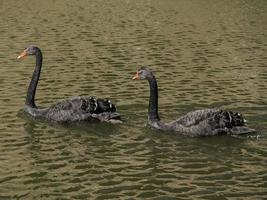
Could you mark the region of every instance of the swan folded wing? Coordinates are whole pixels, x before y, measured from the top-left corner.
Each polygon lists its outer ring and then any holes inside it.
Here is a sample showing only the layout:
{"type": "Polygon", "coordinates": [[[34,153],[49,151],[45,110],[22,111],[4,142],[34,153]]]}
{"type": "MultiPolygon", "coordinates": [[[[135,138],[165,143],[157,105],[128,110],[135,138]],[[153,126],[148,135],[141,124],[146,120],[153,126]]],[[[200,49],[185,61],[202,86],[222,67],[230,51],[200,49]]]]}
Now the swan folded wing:
{"type": "Polygon", "coordinates": [[[187,127],[193,126],[198,124],[202,121],[204,121],[213,116],[217,113],[221,111],[217,109],[201,109],[203,110],[198,110],[190,112],[185,115],[180,117],[176,120],[173,123],[181,125],[187,127]]]}
{"type": "Polygon", "coordinates": [[[115,112],[116,110],[115,106],[108,100],[104,99],[99,99],[92,97],[72,97],[74,98],[67,99],[60,102],[50,107],[46,115],[47,118],[56,121],[62,122],[66,122],[71,121],[71,122],[84,120],[92,118],[92,114],[106,112],[115,112]]]}
{"type": "Polygon", "coordinates": [[[173,130],[181,132],[185,134],[190,134],[193,136],[222,135],[220,134],[244,134],[254,132],[256,131],[245,126],[244,121],[245,121],[241,114],[237,113],[233,113],[232,111],[227,111],[212,109],[205,109],[203,110],[199,110],[191,112],[181,117],[175,121],[169,124],[169,126],[173,126],[173,130]]]}
{"type": "Polygon", "coordinates": [[[207,120],[204,120],[195,125],[189,126],[184,126],[181,124],[175,124],[174,128],[173,130],[185,135],[189,135],[193,137],[196,136],[203,136],[220,135],[229,133],[229,129],[228,128],[218,127],[220,126],[214,127],[211,122],[210,124],[210,119],[205,119],[207,120]]]}

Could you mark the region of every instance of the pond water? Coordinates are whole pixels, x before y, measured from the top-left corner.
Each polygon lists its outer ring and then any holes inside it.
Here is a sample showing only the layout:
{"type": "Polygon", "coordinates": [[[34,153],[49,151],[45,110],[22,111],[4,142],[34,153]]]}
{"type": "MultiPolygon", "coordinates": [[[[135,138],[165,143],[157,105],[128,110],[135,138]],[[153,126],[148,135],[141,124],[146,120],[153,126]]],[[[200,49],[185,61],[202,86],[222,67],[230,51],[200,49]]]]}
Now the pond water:
{"type": "Polygon", "coordinates": [[[0,2],[0,78],[0,115],[0,199],[162,199],[266,199],[267,193],[267,49],[267,0],[241,0],[231,1],[209,0],[204,1],[186,0],[155,0],[74,1],[70,0],[22,1],[9,0],[0,2]],[[26,91],[35,63],[34,57],[28,57],[22,61],[15,60],[19,53],[29,44],[39,45],[43,52],[44,60],[42,72],[36,95],[37,104],[45,107],[70,96],[87,95],[111,98],[116,105],[125,122],[117,125],[102,123],[84,123],[66,126],[38,121],[25,117],[18,113],[24,104],[26,91]],[[158,80],[160,116],[165,121],[171,120],[190,111],[202,108],[213,107],[233,110],[243,113],[250,127],[257,129],[257,133],[240,137],[222,136],[202,138],[191,138],[168,132],[157,131],[146,126],[148,98],[149,94],[147,82],[130,80],[140,65],[150,66],[158,80]]]}

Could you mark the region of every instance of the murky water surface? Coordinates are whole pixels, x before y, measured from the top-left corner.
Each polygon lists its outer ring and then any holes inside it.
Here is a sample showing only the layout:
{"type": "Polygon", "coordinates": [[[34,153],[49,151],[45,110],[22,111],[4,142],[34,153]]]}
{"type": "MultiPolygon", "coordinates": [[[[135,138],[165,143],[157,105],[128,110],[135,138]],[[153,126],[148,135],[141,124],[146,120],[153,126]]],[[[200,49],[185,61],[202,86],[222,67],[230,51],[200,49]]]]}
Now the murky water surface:
{"type": "Polygon", "coordinates": [[[267,197],[267,51],[267,0],[244,0],[228,1],[212,0],[202,1],[174,0],[158,1],[125,0],[103,1],[71,0],[21,1],[9,0],[0,2],[0,93],[0,199],[248,199],[263,199],[267,197]],[[24,103],[26,91],[33,70],[35,59],[30,57],[18,62],[16,58],[23,48],[30,44],[36,44],[43,50],[44,62],[41,78],[37,93],[37,105],[48,106],[63,98],[78,95],[91,95],[101,97],[110,97],[116,104],[125,121],[123,125],[116,125],[101,123],[82,124],[66,126],[31,120],[18,114],[24,103]],[[257,134],[236,138],[229,136],[202,138],[190,138],[146,128],[148,96],[149,95],[147,82],[136,82],[131,79],[139,65],[146,65],[153,69],[158,80],[160,113],[162,119],[168,121],[192,110],[209,107],[219,107],[243,112],[250,126],[258,130],[257,134]]]}

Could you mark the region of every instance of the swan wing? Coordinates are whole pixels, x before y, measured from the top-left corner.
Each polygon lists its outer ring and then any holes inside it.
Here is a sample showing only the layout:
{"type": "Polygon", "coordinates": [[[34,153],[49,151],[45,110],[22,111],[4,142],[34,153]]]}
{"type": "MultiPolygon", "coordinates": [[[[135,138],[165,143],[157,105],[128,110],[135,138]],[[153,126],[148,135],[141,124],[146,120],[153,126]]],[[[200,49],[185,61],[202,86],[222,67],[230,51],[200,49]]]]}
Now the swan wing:
{"type": "Polygon", "coordinates": [[[168,124],[168,126],[173,128],[173,130],[181,132],[185,134],[190,134],[193,136],[204,136],[211,135],[228,134],[232,134],[236,135],[250,133],[256,131],[253,129],[251,129],[245,126],[245,121],[241,114],[230,111],[225,111],[217,109],[204,109],[202,110],[198,110],[190,112],[187,114],[168,124]]]}
{"type": "Polygon", "coordinates": [[[96,118],[97,114],[115,112],[116,108],[114,104],[112,104],[110,100],[106,99],[99,99],[92,97],[71,97],[73,98],[66,99],[61,101],[47,109],[46,118],[54,121],[63,122],[70,122],[86,120],[92,118],[96,118]]]}
{"type": "Polygon", "coordinates": [[[198,124],[212,117],[217,113],[221,111],[217,109],[204,109],[200,110],[192,111],[188,113],[187,114],[180,117],[172,123],[174,123],[179,124],[184,126],[187,127],[193,126],[198,124]]]}

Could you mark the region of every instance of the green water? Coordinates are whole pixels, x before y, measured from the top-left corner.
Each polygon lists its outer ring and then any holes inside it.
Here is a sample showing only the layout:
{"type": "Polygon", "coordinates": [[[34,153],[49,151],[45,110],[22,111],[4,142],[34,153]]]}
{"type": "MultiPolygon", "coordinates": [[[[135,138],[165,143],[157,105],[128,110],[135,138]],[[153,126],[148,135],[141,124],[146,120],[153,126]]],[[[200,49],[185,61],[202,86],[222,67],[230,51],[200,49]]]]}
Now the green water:
{"type": "Polygon", "coordinates": [[[0,2],[0,115],[0,199],[162,199],[258,199],[266,199],[267,193],[267,65],[267,0],[242,0],[230,1],[208,0],[204,1],[190,0],[154,0],[74,1],[70,0],[22,1],[9,0],[0,2]],[[218,107],[242,112],[247,120],[249,126],[258,130],[256,134],[240,137],[225,136],[204,138],[191,138],[159,131],[146,127],[148,97],[148,83],[130,80],[140,65],[150,66],[158,80],[160,115],[163,121],[167,121],[193,110],[210,107],[218,107]],[[66,126],[35,121],[20,114],[19,110],[23,107],[27,88],[34,66],[35,59],[29,56],[21,62],[15,59],[28,44],[38,45],[43,51],[44,60],[42,72],[36,95],[37,104],[45,107],[70,96],[87,95],[112,98],[125,122],[124,124],[115,125],[104,123],[79,124],[66,126]]]}

